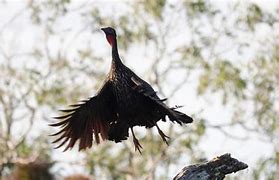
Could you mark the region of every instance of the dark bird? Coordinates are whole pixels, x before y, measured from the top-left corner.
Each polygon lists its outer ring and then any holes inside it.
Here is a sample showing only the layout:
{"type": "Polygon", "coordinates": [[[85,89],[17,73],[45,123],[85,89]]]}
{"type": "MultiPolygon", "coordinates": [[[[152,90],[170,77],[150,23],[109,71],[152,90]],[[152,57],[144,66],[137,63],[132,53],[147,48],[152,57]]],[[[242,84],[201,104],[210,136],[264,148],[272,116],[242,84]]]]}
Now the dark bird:
{"type": "Polygon", "coordinates": [[[103,140],[109,140],[117,143],[128,138],[130,129],[133,137],[133,141],[136,150],[140,151],[141,146],[133,131],[133,127],[138,126],[142,126],[149,128],[156,127],[164,142],[168,143],[167,138],[170,138],[164,134],[156,123],[160,120],[166,121],[166,117],[167,115],[170,121],[179,123],[180,125],[193,122],[192,118],[183,113],[176,111],[177,107],[170,108],[163,102],[167,99],[160,99],[150,85],[139,77],[131,70],[123,64],[118,54],[116,34],[115,30],[110,27],[100,29],[105,33],[108,42],[112,48],[112,61],[110,71],[103,85],[97,94],[97,95],[87,100],[82,101],[82,103],[71,105],[72,109],[60,110],[65,114],[55,118],[62,121],[50,125],[53,126],[58,126],[62,129],[56,133],[52,134],[52,136],[56,136],[61,135],[53,143],[61,142],[57,147],[58,148],[66,144],[65,151],[72,148],[79,139],[79,150],[83,150],[92,146],[93,140],[98,144],[103,140]]]}

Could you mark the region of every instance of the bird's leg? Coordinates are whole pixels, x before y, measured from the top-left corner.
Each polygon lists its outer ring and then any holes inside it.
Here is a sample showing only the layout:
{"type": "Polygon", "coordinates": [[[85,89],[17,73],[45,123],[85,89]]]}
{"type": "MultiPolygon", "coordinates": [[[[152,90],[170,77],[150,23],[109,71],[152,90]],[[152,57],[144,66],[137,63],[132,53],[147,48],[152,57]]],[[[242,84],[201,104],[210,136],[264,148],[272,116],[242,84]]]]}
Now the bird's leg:
{"type": "Polygon", "coordinates": [[[140,153],[141,155],[141,150],[140,150],[142,147],[140,144],[138,140],[135,136],[133,129],[133,127],[131,127],[131,131],[133,136],[133,142],[135,146],[135,152],[137,149],[140,153]]]}
{"type": "Polygon", "coordinates": [[[170,139],[170,137],[169,137],[163,133],[163,131],[159,128],[157,124],[156,125],[158,132],[163,140],[168,146],[169,144],[167,140],[167,138],[170,139]]]}

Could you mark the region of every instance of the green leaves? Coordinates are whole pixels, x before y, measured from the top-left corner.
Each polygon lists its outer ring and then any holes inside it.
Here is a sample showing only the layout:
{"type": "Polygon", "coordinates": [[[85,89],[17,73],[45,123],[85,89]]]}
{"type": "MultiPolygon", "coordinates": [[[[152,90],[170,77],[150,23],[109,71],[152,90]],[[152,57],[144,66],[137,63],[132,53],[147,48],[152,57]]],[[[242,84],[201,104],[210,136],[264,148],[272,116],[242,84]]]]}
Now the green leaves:
{"type": "Polygon", "coordinates": [[[200,14],[207,13],[209,11],[208,4],[207,5],[206,1],[202,0],[192,0],[194,1],[185,0],[185,6],[187,10],[187,14],[190,16],[194,16],[200,14]]]}
{"type": "Polygon", "coordinates": [[[244,90],[246,87],[246,81],[242,78],[240,73],[241,71],[235,66],[228,61],[222,60],[218,60],[212,65],[208,67],[201,75],[199,79],[198,92],[200,95],[204,94],[207,90],[211,90],[213,92],[219,91],[223,92],[223,103],[225,104],[227,101],[228,95],[230,95],[234,96],[238,98],[242,98],[245,97],[244,94],[244,90]]]}
{"type": "Polygon", "coordinates": [[[260,126],[262,126],[265,131],[272,136],[276,136],[279,131],[279,122],[275,119],[278,119],[278,110],[276,110],[276,98],[278,98],[278,79],[279,75],[277,70],[279,69],[278,58],[277,46],[274,47],[274,51],[272,54],[271,58],[265,58],[263,57],[254,62],[250,64],[250,69],[252,73],[251,79],[253,83],[254,92],[251,98],[252,98],[255,103],[254,108],[254,112],[260,126]]]}
{"type": "Polygon", "coordinates": [[[162,18],[163,12],[166,2],[166,0],[145,0],[143,1],[142,2],[142,3],[146,12],[149,13],[159,20],[163,19],[162,18]]]}
{"type": "Polygon", "coordinates": [[[254,29],[255,24],[256,24],[262,21],[263,17],[263,14],[259,6],[255,4],[252,4],[248,9],[247,19],[246,19],[248,26],[252,29],[254,29]]]}

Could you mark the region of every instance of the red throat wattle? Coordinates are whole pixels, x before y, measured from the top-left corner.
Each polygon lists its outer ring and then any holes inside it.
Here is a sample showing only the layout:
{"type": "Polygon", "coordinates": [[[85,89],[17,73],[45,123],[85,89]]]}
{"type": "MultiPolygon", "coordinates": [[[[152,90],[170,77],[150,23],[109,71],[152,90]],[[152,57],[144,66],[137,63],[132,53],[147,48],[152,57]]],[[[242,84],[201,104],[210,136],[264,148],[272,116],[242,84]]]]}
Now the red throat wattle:
{"type": "Polygon", "coordinates": [[[108,35],[106,36],[107,40],[112,47],[114,43],[114,36],[112,35],[108,35]]]}

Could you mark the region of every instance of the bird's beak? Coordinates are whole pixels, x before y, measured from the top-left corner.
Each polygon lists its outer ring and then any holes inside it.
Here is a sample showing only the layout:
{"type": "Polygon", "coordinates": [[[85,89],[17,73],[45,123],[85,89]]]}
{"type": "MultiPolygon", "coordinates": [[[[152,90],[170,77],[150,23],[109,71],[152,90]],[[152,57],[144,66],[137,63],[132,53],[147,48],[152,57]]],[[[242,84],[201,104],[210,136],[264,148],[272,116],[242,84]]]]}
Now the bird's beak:
{"type": "Polygon", "coordinates": [[[105,28],[101,28],[102,31],[105,32],[105,28]]]}

